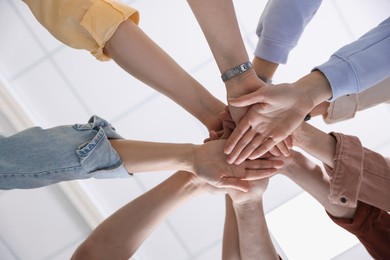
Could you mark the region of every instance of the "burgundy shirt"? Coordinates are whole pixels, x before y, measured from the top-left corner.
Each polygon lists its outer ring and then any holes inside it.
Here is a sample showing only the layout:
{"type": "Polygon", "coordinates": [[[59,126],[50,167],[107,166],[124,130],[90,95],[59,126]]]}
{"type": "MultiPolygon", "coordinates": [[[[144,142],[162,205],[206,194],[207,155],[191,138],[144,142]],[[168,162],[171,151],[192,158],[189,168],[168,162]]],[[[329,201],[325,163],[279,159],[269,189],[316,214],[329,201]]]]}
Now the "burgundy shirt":
{"type": "Polygon", "coordinates": [[[386,260],[390,259],[390,216],[388,212],[363,202],[359,201],[353,219],[339,218],[333,216],[328,213],[329,217],[338,225],[356,236],[374,259],[379,260],[386,260]]]}

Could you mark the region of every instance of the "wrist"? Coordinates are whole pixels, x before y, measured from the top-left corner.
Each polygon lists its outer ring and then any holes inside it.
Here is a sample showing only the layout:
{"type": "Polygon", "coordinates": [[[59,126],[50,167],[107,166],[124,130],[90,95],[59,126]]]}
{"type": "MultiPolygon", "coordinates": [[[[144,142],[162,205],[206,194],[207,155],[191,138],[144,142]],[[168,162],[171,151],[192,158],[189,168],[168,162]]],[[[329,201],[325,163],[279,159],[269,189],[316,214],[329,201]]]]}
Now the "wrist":
{"type": "Polygon", "coordinates": [[[190,143],[184,152],[183,150],[182,157],[182,166],[180,170],[186,171],[196,175],[195,168],[195,159],[197,150],[200,145],[191,144],[190,143]]]}
{"type": "Polygon", "coordinates": [[[260,197],[244,201],[234,201],[232,198],[233,204],[233,206],[236,211],[242,211],[240,212],[247,211],[252,211],[259,208],[260,206],[262,209],[262,196],[258,196],[260,197]]]}
{"type": "Polygon", "coordinates": [[[182,184],[182,188],[186,191],[184,192],[188,194],[201,193],[203,190],[204,186],[204,182],[198,177],[194,174],[190,172],[186,171],[178,171],[180,172],[176,172],[181,175],[183,186],[182,184]]]}
{"type": "Polygon", "coordinates": [[[279,64],[271,62],[255,56],[252,62],[253,68],[256,73],[257,76],[266,83],[270,84],[271,82],[272,84],[272,79],[279,65],[279,64]]]}
{"type": "Polygon", "coordinates": [[[300,79],[296,82],[294,84],[299,91],[303,92],[302,94],[308,97],[308,100],[311,104],[311,110],[316,106],[325,101],[331,99],[332,95],[332,90],[329,82],[323,73],[317,70],[316,70],[300,79]]]}
{"type": "Polygon", "coordinates": [[[225,83],[228,98],[234,98],[238,97],[242,95],[248,94],[255,91],[261,87],[266,86],[268,85],[258,78],[254,70],[252,69],[245,73],[237,76],[233,78],[226,82],[225,83]]]}

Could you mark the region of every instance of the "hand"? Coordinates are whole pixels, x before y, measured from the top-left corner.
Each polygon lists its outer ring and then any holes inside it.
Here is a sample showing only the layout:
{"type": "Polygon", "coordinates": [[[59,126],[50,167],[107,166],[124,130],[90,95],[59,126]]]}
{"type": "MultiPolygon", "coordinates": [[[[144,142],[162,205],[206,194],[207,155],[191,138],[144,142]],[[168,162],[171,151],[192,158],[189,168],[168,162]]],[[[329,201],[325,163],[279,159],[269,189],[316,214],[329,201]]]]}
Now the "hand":
{"type": "Polygon", "coordinates": [[[209,184],[210,183],[205,182],[205,180],[195,175],[196,174],[188,173],[190,174],[191,182],[195,188],[196,188],[202,191],[203,192],[207,192],[213,194],[219,195],[223,195],[227,193],[226,189],[221,189],[209,184]]]}
{"type": "Polygon", "coordinates": [[[238,164],[248,158],[257,158],[273,148],[278,143],[285,139],[297,128],[314,106],[312,101],[304,99],[304,93],[295,84],[281,84],[273,86],[265,86],[247,95],[234,99],[229,100],[231,105],[242,107],[252,105],[247,113],[239,123],[227,141],[225,149],[225,153],[229,154],[228,161],[238,164]]]}
{"type": "Polygon", "coordinates": [[[258,78],[254,70],[250,70],[243,74],[235,77],[226,82],[227,96],[229,110],[232,118],[237,125],[246,113],[249,107],[242,107],[232,106],[229,101],[232,98],[236,98],[253,92],[254,91],[268,85],[258,78]]]}
{"type": "Polygon", "coordinates": [[[310,113],[311,117],[314,117],[319,115],[324,116],[328,115],[327,114],[328,109],[330,105],[330,102],[325,101],[314,107],[313,109],[310,113]]]}
{"type": "Polygon", "coordinates": [[[271,160],[265,158],[253,160],[248,160],[239,165],[229,165],[226,161],[226,156],[223,152],[223,148],[225,145],[226,140],[217,140],[208,142],[195,148],[194,159],[194,173],[203,179],[208,183],[219,188],[234,188],[243,191],[247,191],[249,188],[248,180],[261,179],[275,174],[278,168],[282,167],[283,163],[281,161],[271,160]]]}
{"type": "Polygon", "coordinates": [[[265,178],[265,179],[250,181],[249,184],[250,186],[248,191],[247,192],[243,192],[235,189],[227,189],[228,193],[235,204],[239,205],[243,205],[251,203],[260,201],[267,187],[269,182],[269,178],[265,178]]]}
{"type": "Polygon", "coordinates": [[[232,118],[228,107],[226,106],[224,110],[219,114],[219,117],[222,123],[223,129],[219,131],[210,131],[209,133],[209,137],[204,140],[204,142],[205,142],[222,139],[227,139],[231,134],[236,126],[234,121],[232,118]]]}

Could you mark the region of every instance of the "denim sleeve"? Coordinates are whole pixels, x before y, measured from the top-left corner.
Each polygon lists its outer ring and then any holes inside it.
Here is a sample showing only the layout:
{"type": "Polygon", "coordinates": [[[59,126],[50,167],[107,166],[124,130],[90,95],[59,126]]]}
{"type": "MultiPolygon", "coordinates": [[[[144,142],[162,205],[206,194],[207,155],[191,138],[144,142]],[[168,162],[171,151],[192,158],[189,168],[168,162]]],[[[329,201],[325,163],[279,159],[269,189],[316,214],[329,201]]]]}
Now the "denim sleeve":
{"type": "Polygon", "coordinates": [[[94,115],[86,124],[67,125],[46,129],[35,127],[30,128],[8,137],[0,137],[0,189],[25,189],[41,187],[64,181],[92,178],[108,178],[125,177],[130,176],[126,171],[120,158],[116,151],[112,148],[108,139],[115,139],[122,138],[109,123],[105,120],[94,115]]]}
{"type": "Polygon", "coordinates": [[[282,64],[286,63],[290,52],[297,44],[306,26],[311,20],[316,13],[321,4],[322,0],[269,0],[260,18],[257,28],[256,33],[258,37],[258,42],[254,54],[255,56],[275,63],[282,64]]]}
{"type": "Polygon", "coordinates": [[[368,32],[357,40],[343,47],[334,53],[327,62],[315,68],[323,73],[330,83],[333,95],[332,100],[347,94],[355,93],[359,93],[375,85],[390,76],[390,17],[368,32]]]}

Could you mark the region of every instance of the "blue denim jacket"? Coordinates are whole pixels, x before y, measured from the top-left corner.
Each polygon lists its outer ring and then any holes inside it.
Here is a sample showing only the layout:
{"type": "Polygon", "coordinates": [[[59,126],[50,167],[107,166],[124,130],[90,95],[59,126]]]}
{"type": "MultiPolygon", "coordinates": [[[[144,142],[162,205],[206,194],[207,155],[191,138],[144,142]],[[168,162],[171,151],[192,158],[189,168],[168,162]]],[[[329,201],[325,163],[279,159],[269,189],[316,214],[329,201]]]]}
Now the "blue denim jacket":
{"type": "Polygon", "coordinates": [[[87,124],[80,124],[54,127],[49,129],[43,129],[39,127],[33,127],[8,137],[0,136],[0,189],[20,189],[37,188],[64,181],[80,179],[95,178],[105,178],[128,177],[129,175],[126,171],[120,158],[116,151],[112,148],[108,139],[115,139],[122,138],[107,121],[97,116],[92,116],[87,124]]]}

